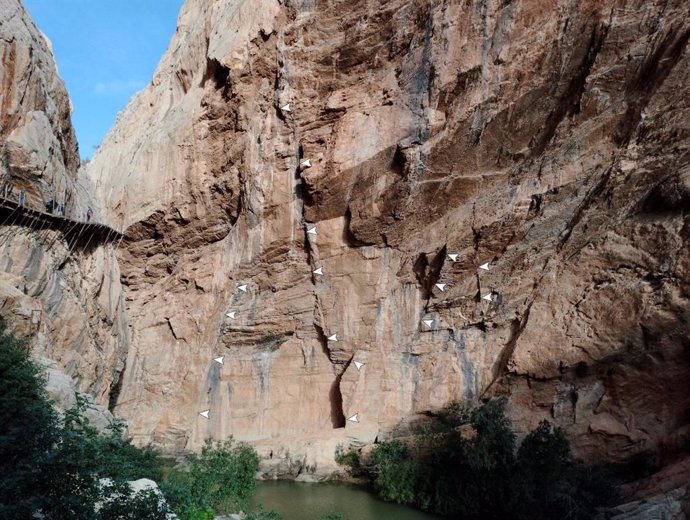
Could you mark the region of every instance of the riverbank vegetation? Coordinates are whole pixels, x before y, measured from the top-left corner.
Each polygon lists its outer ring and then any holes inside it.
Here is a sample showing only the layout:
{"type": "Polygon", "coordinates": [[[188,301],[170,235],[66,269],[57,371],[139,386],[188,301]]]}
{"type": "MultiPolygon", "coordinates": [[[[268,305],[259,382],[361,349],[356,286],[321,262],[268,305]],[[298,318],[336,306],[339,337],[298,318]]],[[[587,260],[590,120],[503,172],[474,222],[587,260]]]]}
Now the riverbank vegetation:
{"type": "Polygon", "coordinates": [[[505,413],[503,401],[493,400],[471,409],[456,405],[449,407],[408,441],[392,440],[378,444],[366,461],[360,461],[353,453],[340,451],[340,460],[360,473],[368,474],[377,493],[386,500],[416,507],[442,515],[470,520],[502,519],[583,520],[593,518],[597,507],[606,503],[612,496],[612,487],[603,470],[579,463],[573,458],[568,441],[563,432],[544,421],[519,444],[505,413]]]}
{"type": "Polygon", "coordinates": [[[135,447],[125,435],[123,423],[115,421],[105,435],[93,427],[84,415],[88,403],[77,394],[77,405],[60,416],[45,391],[41,369],[33,362],[24,343],[7,332],[0,320],[0,520],[72,520],[76,518],[94,520],[166,520],[171,510],[182,520],[211,520],[218,514],[248,510],[250,498],[254,490],[259,458],[250,446],[228,440],[223,442],[207,441],[200,454],[189,455],[181,465],[164,458],[153,449],[135,447]],[[154,489],[134,493],[127,482],[143,478],[158,481],[166,500],[154,489]]]}
{"type": "Polygon", "coordinates": [[[231,439],[223,442],[207,440],[199,455],[195,454],[188,455],[183,468],[174,470],[160,486],[173,510],[182,520],[211,520],[218,514],[242,511],[246,511],[255,488],[255,475],[258,470],[259,458],[254,449],[231,439]]]}
{"type": "Polygon", "coordinates": [[[49,520],[64,520],[76,518],[92,518],[98,520],[111,520],[133,518],[134,512],[145,512],[151,520],[166,519],[167,507],[152,490],[133,494],[124,481],[132,477],[154,477],[159,475],[162,462],[151,450],[139,450],[122,438],[122,425],[116,424],[109,435],[100,435],[83,416],[85,401],[78,398],[76,406],[61,417],[56,413],[45,391],[40,369],[31,359],[23,343],[6,332],[4,324],[0,321],[0,519],[29,520],[39,517],[49,520]]]}

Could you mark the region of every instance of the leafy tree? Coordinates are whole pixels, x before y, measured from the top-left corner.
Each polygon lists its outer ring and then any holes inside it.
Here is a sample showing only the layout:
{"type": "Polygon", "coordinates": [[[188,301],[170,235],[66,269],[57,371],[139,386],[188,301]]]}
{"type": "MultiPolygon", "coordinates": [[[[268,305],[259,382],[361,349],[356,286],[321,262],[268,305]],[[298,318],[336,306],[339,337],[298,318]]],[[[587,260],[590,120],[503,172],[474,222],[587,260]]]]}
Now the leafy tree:
{"type": "Polygon", "coordinates": [[[161,488],[174,513],[182,520],[212,520],[216,517],[215,512],[209,505],[207,499],[201,503],[193,497],[192,492],[193,481],[187,471],[176,471],[171,474],[167,481],[161,483],[161,488]]]}
{"type": "Polygon", "coordinates": [[[26,460],[48,450],[57,441],[57,433],[54,428],[57,423],[57,416],[50,403],[44,389],[44,382],[39,368],[30,360],[25,343],[8,334],[4,322],[0,319],[0,471],[5,474],[21,467],[26,460]]]}
{"type": "Polygon", "coordinates": [[[65,412],[60,433],[65,449],[73,450],[68,457],[71,461],[93,466],[93,470],[97,475],[120,481],[134,480],[144,478],[159,481],[163,478],[164,459],[151,447],[139,448],[133,445],[131,439],[126,438],[124,432],[124,423],[117,418],[109,425],[109,434],[103,434],[91,425],[84,413],[91,404],[82,396],[76,393],[76,406],[65,412]]]}
{"type": "Polygon", "coordinates": [[[470,423],[472,419],[473,409],[459,402],[456,401],[449,404],[438,414],[438,418],[443,426],[453,428],[470,423]]]}
{"type": "Polygon", "coordinates": [[[417,466],[414,461],[409,460],[407,447],[400,440],[391,440],[379,444],[372,453],[372,463],[375,475],[374,486],[377,491],[385,500],[405,504],[415,504],[416,498],[418,473],[417,466]]]}
{"type": "Polygon", "coordinates": [[[546,421],[542,421],[539,426],[526,437],[519,450],[517,459],[520,476],[519,480],[521,489],[520,493],[522,497],[525,511],[529,514],[533,514],[537,517],[546,519],[555,518],[569,518],[568,511],[573,507],[569,498],[570,493],[577,483],[577,469],[572,458],[568,442],[563,433],[560,429],[555,429],[546,421]]]}
{"type": "Polygon", "coordinates": [[[8,333],[4,323],[0,321],[0,518],[25,519],[33,518],[35,512],[40,510],[49,518],[67,518],[71,515],[79,516],[90,512],[88,504],[93,504],[97,490],[92,475],[82,473],[69,461],[59,460],[58,453],[64,444],[61,438],[58,418],[44,390],[44,382],[40,369],[30,358],[26,344],[8,333]]]}
{"type": "Polygon", "coordinates": [[[370,457],[375,490],[386,500],[412,505],[441,514],[471,520],[512,519],[523,520],[538,518],[546,520],[556,519],[583,520],[592,518],[597,505],[604,503],[612,488],[600,472],[574,462],[565,434],[545,422],[527,436],[520,448],[516,451],[516,437],[505,414],[505,402],[500,400],[486,402],[471,411],[457,404],[441,413],[436,424],[424,429],[416,445],[406,445],[396,440],[385,442],[377,446],[370,457]]]}
{"type": "Polygon", "coordinates": [[[167,520],[170,511],[166,503],[159,494],[152,490],[143,490],[133,494],[131,488],[128,484],[114,482],[103,487],[101,494],[105,497],[97,507],[96,520],[167,520]]]}
{"type": "Polygon", "coordinates": [[[149,446],[142,448],[134,446],[130,438],[125,437],[124,430],[124,423],[117,419],[110,425],[110,434],[106,436],[98,435],[94,439],[98,446],[98,472],[117,480],[134,480],[146,478],[159,482],[163,480],[165,461],[156,450],[149,446]]]}
{"type": "Polygon", "coordinates": [[[567,438],[562,430],[554,427],[546,421],[542,421],[539,426],[526,437],[519,449],[517,459],[517,470],[521,486],[520,493],[522,501],[523,518],[567,519],[594,518],[596,510],[596,505],[606,503],[611,495],[611,487],[600,468],[583,466],[574,461],[567,438]]]}
{"type": "Polygon", "coordinates": [[[69,520],[77,518],[107,520],[133,517],[117,516],[117,507],[140,512],[140,518],[158,519],[162,505],[143,494],[131,498],[120,489],[120,494],[111,501],[108,489],[99,485],[99,477],[112,477],[145,476],[149,468],[136,469],[136,461],[150,460],[150,452],[135,453],[137,449],[122,439],[122,430],[116,428],[109,438],[101,436],[82,415],[87,401],[77,396],[77,406],[65,412],[64,417],[60,419],[46,394],[40,368],[32,361],[24,343],[8,333],[4,324],[0,320],[0,520],[33,520],[39,512],[43,520],[69,520]],[[98,503],[106,504],[100,513],[95,510],[98,503]]]}
{"type": "Polygon", "coordinates": [[[453,455],[458,467],[454,473],[460,476],[459,483],[461,491],[460,496],[467,501],[462,503],[462,498],[455,500],[447,495],[447,501],[453,505],[449,508],[441,507],[440,511],[445,513],[459,510],[462,514],[484,518],[509,518],[515,506],[511,492],[512,475],[516,442],[516,438],[505,415],[505,401],[501,400],[490,401],[475,409],[471,415],[471,424],[475,433],[474,437],[460,444],[462,450],[453,455]]]}
{"type": "Polygon", "coordinates": [[[193,454],[188,457],[190,465],[189,473],[192,480],[192,496],[200,502],[208,501],[209,505],[217,511],[222,512],[231,512],[239,510],[246,506],[255,488],[255,475],[258,470],[259,457],[252,448],[244,444],[235,444],[232,438],[225,441],[214,442],[207,438],[200,455],[193,454]]]}
{"type": "Polygon", "coordinates": [[[255,451],[247,445],[234,442],[232,438],[222,442],[207,439],[200,454],[192,454],[187,457],[187,470],[175,472],[163,486],[163,490],[174,510],[183,520],[201,518],[207,511],[222,513],[236,512],[245,509],[255,488],[255,475],[258,470],[259,459],[255,451]]]}

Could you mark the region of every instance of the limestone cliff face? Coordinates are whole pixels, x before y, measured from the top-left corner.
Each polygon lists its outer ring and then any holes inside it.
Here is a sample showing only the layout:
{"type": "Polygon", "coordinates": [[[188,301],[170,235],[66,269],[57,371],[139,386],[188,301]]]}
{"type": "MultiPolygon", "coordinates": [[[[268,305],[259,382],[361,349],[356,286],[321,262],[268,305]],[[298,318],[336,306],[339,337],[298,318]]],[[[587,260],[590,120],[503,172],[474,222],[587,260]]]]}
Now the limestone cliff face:
{"type": "Polygon", "coordinates": [[[84,188],[79,188],[76,174],[79,163],[79,155],[70,117],[72,107],[63,82],[57,71],[49,41],[34,24],[22,3],[17,0],[0,0],[0,39],[2,63],[0,70],[0,152],[2,160],[2,172],[0,182],[3,196],[6,185],[12,187],[12,196],[16,198],[21,188],[27,189],[27,202],[39,208],[50,199],[67,203],[66,208],[71,213],[79,211],[77,201],[83,201],[86,195],[84,188]]]}
{"type": "Polygon", "coordinates": [[[410,422],[451,402],[506,394],[511,415],[522,432],[547,417],[568,431],[580,456],[621,460],[646,451],[674,458],[687,431],[690,400],[690,216],[690,52],[690,4],[679,0],[435,1],[187,0],[180,15],[178,29],[152,81],[124,111],[87,170],[110,222],[128,228],[119,259],[132,336],[114,410],[128,419],[135,438],[171,449],[196,449],[205,437],[249,439],[274,459],[291,459],[296,468],[328,471],[336,443],[369,441],[404,432],[410,422]],[[356,412],[360,423],[345,421],[356,412]]]}
{"type": "MultiPolygon", "coordinates": [[[[18,334],[29,338],[35,356],[53,359],[48,378],[50,387],[61,389],[53,394],[59,404],[70,406],[71,386],[94,395],[97,403],[106,407],[123,365],[128,336],[117,261],[112,246],[102,247],[92,241],[89,248],[78,248],[66,241],[60,231],[30,229],[30,219],[16,211],[0,216],[0,317],[6,319],[18,334]],[[71,382],[59,378],[58,368],[71,378],[71,382]]],[[[7,195],[10,200],[16,202],[21,188],[26,190],[26,206],[41,211],[48,199],[66,203],[67,217],[79,218],[89,198],[87,184],[78,180],[79,155],[70,116],[70,101],[56,68],[49,44],[30,18],[20,0],[0,0],[0,145],[2,157],[2,176],[0,182],[0,196],[5,197],[5,186],[13,188],[7,195]]]]}

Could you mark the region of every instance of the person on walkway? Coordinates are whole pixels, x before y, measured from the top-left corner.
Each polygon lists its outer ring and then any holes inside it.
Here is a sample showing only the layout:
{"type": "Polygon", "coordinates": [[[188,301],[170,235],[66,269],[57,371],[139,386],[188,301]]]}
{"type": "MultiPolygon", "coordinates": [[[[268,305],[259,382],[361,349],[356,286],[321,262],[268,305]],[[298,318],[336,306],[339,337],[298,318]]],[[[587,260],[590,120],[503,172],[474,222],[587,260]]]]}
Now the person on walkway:
{"type": "Polygon", "coordinates": [[[64,203],[60,203],[58,207],[58,215],[65,217],[65,207],[64,203]]]}
{"type": "Polygon", "coordinates": [[[12,193],[13,189],[12,183],[8,181],[5,185],[4,190],[4,197],[5,199],[9,199],[12,193]]]}
{"type": "Polygon", "coordinates": [[[21,188],[19,194],[18,202],[19,206],[24,206],[26,202],[26,190],[25,188],[21,188]]]}
{"type": "Polygon", "coordinates": [[[52,214],[54,210],[55,204],[54,200],[52,199],[51,199],[45,204],[46,208],[46,211],[50,214],[52,214]]]}
{"type": "Polygon", "coordinates": [[[90,222],[93,215],[93,212],[91,208],[89,206],[86,213],[86,221],[89,222],[90,222]]]}

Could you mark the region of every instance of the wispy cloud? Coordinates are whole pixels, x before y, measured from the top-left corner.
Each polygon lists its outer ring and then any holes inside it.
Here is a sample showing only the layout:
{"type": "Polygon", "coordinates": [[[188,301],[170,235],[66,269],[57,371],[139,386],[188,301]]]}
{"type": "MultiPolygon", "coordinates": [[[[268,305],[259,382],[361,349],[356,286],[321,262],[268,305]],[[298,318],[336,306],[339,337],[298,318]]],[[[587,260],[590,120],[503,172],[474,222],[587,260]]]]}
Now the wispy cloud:
{"type": "Polygon", "coordinates": [[[94,86],[94,93],[100,95],[117,95],[125,93],[133,93],[141,89],[146,85],[145,81],[137,79],[131,79],[127,80],[114,80],[103,82],[97,82],[94,86]]]}

